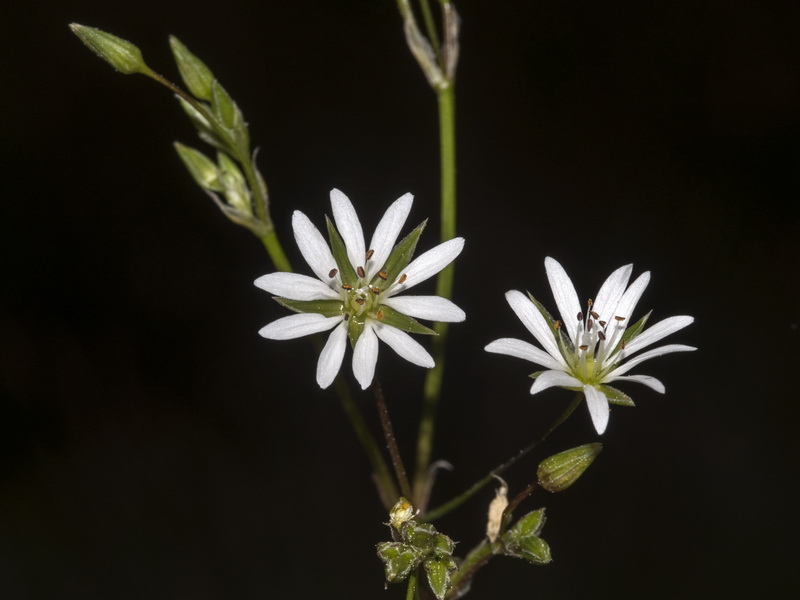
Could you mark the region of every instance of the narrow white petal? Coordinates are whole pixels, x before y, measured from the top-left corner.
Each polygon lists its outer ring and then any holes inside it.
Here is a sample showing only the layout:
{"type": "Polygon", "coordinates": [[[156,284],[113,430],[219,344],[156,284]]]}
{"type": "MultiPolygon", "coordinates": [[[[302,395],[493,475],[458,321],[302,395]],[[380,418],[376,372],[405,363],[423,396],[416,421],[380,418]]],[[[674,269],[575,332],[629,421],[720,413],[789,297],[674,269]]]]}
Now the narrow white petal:
{"type": "Polygon", "coordinates": [[[461,322],[465,320],[465,312],[449,300],[438,296],[401,296],[388,298],[382,303],[408,316],[421,319],[444,322],[461,322]]]}
{"type": "Polygon", "coordinates": [[[527,342],[521,340],[510,338],[502,338],[492,342],[485,347],[485,351],[517,357],[554,370],[564,370],[566,366],[547,353],[527,342]]]}
{"type": "Polygon", "coordinates": [[[416,365],[427,368],[432,368],[435,364],[433,359],[423,346],[405,332],[395,328],[376,323],[374,327],[376,335],[391,348],[401,357],[410,362],[416,365]]]}
{"type": "Polygon", "coordinates": [[[605,395],[594,387],[587,385],[582,388],[586,397],[587,405],[594,426],[598,434],[603,434],[606,429],[609,417],[609,404],[605,395]]]}
{"type": "Polygon", "coordinates": [[[505,296],[509,304],[514,312],[528,330],[552,357],[563,364],[563,358],[560,352],[553,332],[545,319],[540,312],[527,296],[516,290],[506,292],[505,296]]]}
{"type": "Polygon", "coordinates": [[[625,375],[627,376],[614,377],[612,381],[631,381],[643,384],[660,393],[665,393],[665,387],[661,381],[653,377],[645,375],[625,375]]]}
{"type": "Polygon", "coordinates": [[[559,387],[579,388],[583,385],[579,380],[560,370],[548,370],[539,375],[535,380],[531,388],[530,393],[535,394],[545,389],[558,386],[559,387]]]}
{"type": "Polygon", "coordinates": [[[276,272],[262,276],[255,280],[254,285],[272,294],[289,299],[298,300],[339,299],[340,294],[321,281],[304,275],[284,272],[276,272]]]}
{"type": "Polygon", "coordinates": [[[355,210],[347,196],[337,189],[333,189],[330,193],[331,205],[335,224],[345,244],[349,258],[354,268],[364,265],[366,252],[363,231],[355,210]]]}
{"type": "Polygon", "coordinates": [[[292,223],[295,239],[303,257],[320,280],[326,283],[330,279],[328,275],[332,269],[336,268],[336,264],[328,245],[317,228],[311,222],[306,215],[299,211],[294,211],[292,219],[292,223]]]}
{"type": "Polygon", "coordinates": [[[695,319],[690,316],[674,316],[663,320],[646,329],[639,335],[626,345],[625,355],[629,356],[638,351],[691,324],[695,319]]]}
{"type": "Polygon", "coordinates": [[[459,237],[444,242],[419,256],[410,263],[403,272],[406,276],[404,283],[397,285],[388,293],[391,297],[420,283],[439,272],[459,255],[464,245],[464,239],[459,237]]]}
{"type": "Polygon", "coordinates": [[[343,322],[333,330],[329,336],[327,341],[320,354],[317,365],[316,378],[318,385],[323,389],[329,387],[339,372],[344,355],[347,343],[347,322],[343,322]]]}
{"type": "Polygon", "coordinates": [[[616,307],[613,314],[607,320],[608,324],[605,331],[606,337],[606,341],[603,346],[604,350],[597,358],[602,362],[604,362],[609,353],[616,349],[627,327],[633,324],[631,317],[636,305],[641,297],[650,280],[650,272],[644,272],[637,278],[625,292],[616,307]],[[617,316],[624,318],[620,321],[616,319],[617,316]]]}
{"type": "Polygon", "coordinates": [[[268,324],[259,331],[260,335],[268,339],[279,340],[292,339],[331,329],[338,323],[342,321],[342,316],[327,317],[314,313],[301,313],[281,318],[268,324]]]}
{"type": "Polygon", "coordinates": [[[368,282],[381,269],[392,250],[410,211],[413,201],[413,194],[407,193],[395,201],[387,210],[376,228],[368,249],[374,250],[367,269],[367,278],[368,282]]]}
{"type": "Polygon", "coordinates": [[[369,321],[367,322],[362,333],[359,337],[355,345],[352,365],[354,374],[362,389],[369,387],[373,379],[378,356],[378,339],[369,321]]]}
{"type": "Polygon", "coordinates": [[[593,308],[600,316],[599,320],[608,321],[613,318],[615,310],[624,293],[632,271],[632,265],[630,264],[617,269],[606,279],[594,300],[593,308]]]}
{"type": "Polygon", "coordinates": [[[575,341],[578,327],[577,315],[582,309],[573,283],[561,265],[554,258],[548,257],[544,260],[548,279],[561,319],[564,324],[571,339],[575,341]]]}
{"type": "Polygon", "coordinates": [[[613,370],[609,375],[614,378],[627,372],[635,366],[642,362],[651,358],[675,352],[688,351],[696,350],[696,348],[684,345],[673,344],[656,348],[648,351],[625,362],[613,370]]]}

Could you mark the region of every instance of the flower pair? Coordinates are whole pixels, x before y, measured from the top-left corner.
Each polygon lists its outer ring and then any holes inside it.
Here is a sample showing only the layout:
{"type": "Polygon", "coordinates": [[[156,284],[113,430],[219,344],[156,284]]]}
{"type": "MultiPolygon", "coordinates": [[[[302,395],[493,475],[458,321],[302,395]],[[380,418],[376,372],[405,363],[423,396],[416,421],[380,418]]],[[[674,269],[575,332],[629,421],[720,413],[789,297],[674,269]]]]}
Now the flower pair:
{"type": "MultiPolygon", "coordinates": [[[[302,254],[318,279],[294,273],[273,273],[257,278],[255,285],[277,296],[275,300],[299,314],[277,319],[258,332],[268,339],[291,339],[332,329],[318,360],[316,379],[322,389],[330,385],[341,368],[348,340],[353,348],[352,370],[363,390],[373,381],[380,339],[407,361],[428,368],[435,366],[431,355],[407,333],[435,334],[415,319],[449,322],[464,321],[465,313],[448,299],[436,296],[402,296],[398,295],[439,272],[459,255],[465,242],[461,237],[446,241],[412,260],[424,223],[394,245],[411,209],[413,197],[408,193],[389,206],[367,246],[361,226],[353,205],[344,194],[334,189],[331,193],[333,221],[325,217],[330,246],[304,213],[295,210],[292,221],[295,238],[302,254]]],[[[558,262],[548,257],[544,263],[561,319],[556,321],[533,296],[510,290],[505,296],[510,306],[543,349],[518,339],[502,338],[487,344],[486,351],[524,358],[547,369],[533,374],[532,394],[554,386],[583,392],[596,432],[603,434],[608,423],[609,403],[633,406],[631,398],[607,384],[617,381],[636,381],[663,393],[665,388],[659,380],[645,375],[626,375],[632,368],[651,357],[695,348],[675,344],[662,346],[634,356],[638,352],[694,321],[690,316],[670,317],[645,330],[649,314],[631,325],[633,312],[650,279],[647,271],[629,285],[633,265],[622,266],[609,276],[595,297],[582,307],[570,278],[558,262]]]]}

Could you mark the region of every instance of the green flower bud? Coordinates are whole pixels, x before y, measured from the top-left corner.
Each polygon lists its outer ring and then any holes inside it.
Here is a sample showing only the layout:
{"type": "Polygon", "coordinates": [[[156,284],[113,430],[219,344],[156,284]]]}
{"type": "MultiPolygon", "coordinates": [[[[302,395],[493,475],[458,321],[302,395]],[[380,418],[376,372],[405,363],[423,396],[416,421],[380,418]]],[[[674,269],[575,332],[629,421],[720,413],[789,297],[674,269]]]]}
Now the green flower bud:
{"type": "Polygon", "coordinates": [[[208,158],[200,152],[175,141],[174,146],[179,156],[198,185],[204,189],[217,192],[222,192],[223,188],[219,180],[220,172],[216,165],[208,158]]]}
{"type": "Polygon", "coordinates": [[[95,28],[73,23],[70,27],[83,43],[100,57],[122,73],[127,74],[140,73],[152,76],[152,71],[145,63],[138,47],[123,39],[95,28]]]}
{"type": "Polygon", "coordinates": [[[390,525],[395,529],[399,531],[402,524],[414,518],[415,514],[413,507],[409,501],[402,496],[389,512],[390,520],[390,525]]]}
{"type": "Polygon", "coordinates": [[[552,456],[541,462],[537,471],[537,476],[542,487],[551,492],[563,491],[575,482],[595,459],[602,449],[602,443],[592,443],[580,446],[552,456]]]}
{"type": "Polygon", "coordinates": [[[218,152],[219,176],[219,181],[223,189],[224,194],[229,206],[246,215],[252,216],[251,195],[244,176],[234,161],[226,153],[218,152]]]}
{"type": "Polygon", "coordinates": [[[524,559],[532,564],[541,565],[549,563],[552,559],[549,546],[539,535],[545,522],[544,507],[525,515],[509,530],[501,538],[505,554],[511,556],[524,559]]]}
{"type": "Polygon", "coordinates": [[[208,101],[212,100],[212,84],[214,77],[209,68],[198,58],[193,54],[174,36],[170,36],[169,41],[175,60],[182,78],[190,92],[197,98],[208,101]]]}
{"type": "Polygon", "coordinates": [[[441,558],[430,558],[424,562],[424,568],[426,572],[429,585],[437,600],[443,600],[450,587],[450,573],[456,569],[456,564],[451,558],[447,557],[441,558]]]}
{"type": "Polygon", "coordinates": [[[378,555],[384,563],[385,577],[388,582],[399,582],[405,580],[413,569],[419,565],[423,557],[423,553],[412,546],[395,542],[383,542],[378,544],[377,549],[378,555]]]}

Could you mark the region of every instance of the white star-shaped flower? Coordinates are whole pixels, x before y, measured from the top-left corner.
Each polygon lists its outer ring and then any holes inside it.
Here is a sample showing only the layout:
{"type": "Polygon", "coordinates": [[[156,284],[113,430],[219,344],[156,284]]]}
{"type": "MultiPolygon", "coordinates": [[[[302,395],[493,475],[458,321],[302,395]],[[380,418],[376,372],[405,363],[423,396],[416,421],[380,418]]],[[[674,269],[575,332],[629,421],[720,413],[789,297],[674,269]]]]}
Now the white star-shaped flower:
{"type": "Polygon", "coordinates": [[[518,291],[507,291],[506,299],[515,313],[544,350],[522,340],[507,338],[494,340],[484,350],[525,359],[548,369],[531,375],[536,379],[531,389],[531,395],[554,386],[583,392],[594,426],[600,435],[606,430],[609,414],[609,403],[633,406],[632,400],[626,394],[606,384],[616,381],[636,381],[664,394],[665,387],[658,379],[645,375],[625,375],[634,367],[648,359],[673,352],[696,350],[690,346],[674,344],[659,347],[630,358],[641,350],[692,323],[694,319],[689,316],[676,316],[665,319],[644,330],[650,312],[634,324],[630,324],[631,316],[650,279],[650,272],[643,273],[628,287],[633,265],[622,266],[607,278],[594,300],[589,300],[584,314],[572,281],[558,262],[549,257],[544,260],[547,274],[561,319],[556,322],[537,300],[518,291]]]}
{"type": "Polygon", "coordinates": [[[350,199],[336,188],[330,193],[334,224],[326,217],[330,246],[305,214],[295,210],[292,220],[295,239],[304,258],[318,279],[294,273],[278,272],[262,276],[254,282],[256,286],[275,295],[278,302],[298,313],[272,322],[259,331],[263,337],[276,340],[291,339],[332,329],[318,360],[316,379],[321,388],[329,387],[341,367],[348,339],[353,347],[353,372],[363,390],[372,383],[378,355],[378,338],[386,343],[400,356],[417,365],[430,368],[435,364],[429,353],[407,333],[435,334],[432,330],[419,323],[416,318],[446,322],[459,322],[465,320],[465,313],[450,300],[437,296],[397,296],[436,274],[456,258],[463,248],[464,238],[451,239],[411,260],[424,222],[396,245],[394,245],[410,211],[414,196],[406,194],[392,203],[380,221],[367,247],[361,225],[350,199]]]}

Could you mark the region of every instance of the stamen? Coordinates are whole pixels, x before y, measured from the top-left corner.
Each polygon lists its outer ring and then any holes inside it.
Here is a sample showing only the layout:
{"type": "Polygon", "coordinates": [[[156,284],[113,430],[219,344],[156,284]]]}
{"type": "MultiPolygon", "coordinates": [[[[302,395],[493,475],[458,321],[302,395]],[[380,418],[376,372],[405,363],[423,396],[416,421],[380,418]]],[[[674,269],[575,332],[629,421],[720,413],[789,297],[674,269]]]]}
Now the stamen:
{"type": "Polygon", "coordinates": [[[587,330],[591,332],[594,322],[590,317],[587,322],[587,330]]]}
{"type": "Polygon", "coordinates": [[[345,312],[344,319],[345,322],[349,320],[350,316],[350,314],[345,312]]]}
{"type": "Polygon", "coordinates": [[[606,327],[607,323],[606,321],[600,320],[597,322],[604,328],[606,327]]]}
{"type": "Polygon", "coordinates": [[[597,312],[593,311],[590,312],[590,313],[595,320],[599,320],[599,315],[597,312]]]}
{"type": "Polygon", "coordinates": [[[620,342],[620,346],[619,346],[621,350],[624,350],[625,348],[626,343],[625,340],[623,340],[620,342]]]}
{"type": "Polygon", "coordinates": [[[593,305],[593,300],[590,298],[589,297],[587,304],[590,309],[593,305]]]}
{"type": "Polygon", "coordinates": [[[578,347],[580,350],[585,351],[588,349],[588,345],[582,345],[578,347]]]}
{"type": "Polygon", "coordinates": [[[377,276],[383,280],[387,280],[388,278],[388,274],[384,271],[380,271],[377,276]]]}
{"type": "Polygon", "coordinates": [[[329,275],[328,273],[329,278],[331,278],[335,277],[338,272],[338,269],[334,268],[330,270],[329,275]]]}
{"type": "Polygon", "coordinates": [[[403,273],[405,274],[402,274],[397,283],[399,284],[403,284],[406,280],[407,278],[407,274],[403,273]]]}
{"type": "Polygon", "coordinates": [[[364,298],[356,298],[355,302],[356,301],[359,305],[364,305],[366,301],[364,298]]]}
{"type": "Polygon", "coordinates": [[[370,290],[376,295],[377,295],[381,293],[381,289],[377,287],[374,287],[370,290]]]}
{"type": "Polygon", "coordinates": [[[357,274],[359,278],[364,278],[366,275],[363,266],[358,266],[357,269],[357,274]]]}
{"type": "Polygon", "coordinates": [[[619,322],[624,321],[625,319],[625,317],[623,316],[615,316],[614,319],[619,322]]]}
{"type": "Polygon", "coordinates": [[[371,249],[366,252],[365,259],[366,261],[370,260],[374,253],[374,249],[371,249]]]}
{"type": "Polygon", "coordinates": [[[561,326],[561,324],[560,320],[556,320],[553,327],[554,327],[554,330],[559,330],[561,326]]]}
{"type": "Polygon", "coordinates": [[[348,284],[344,284],[340,287],[342,287],[342,289],[348,290],[348,291],[353,289],[353,286],[348,284]]]}
{"type": "Polygon", "coordinates": [[[377,321],[378,320],[383,320],[384,316],[384,312],[381,310],[379,310],[376,314],[377,321]]]}
{"type": "Polygon", "coordinates": [[[579,311],[577,315],[577,319],[579,322],[583,321],[583,315],[582,311],[579,311]]]}
{"type": "Polygon", "coordinates": [[[606,336],[602,330],[600,330],[599,332],[598,330],[598,335],[599,339],[604,341],[606,338],[606,336]]]}

